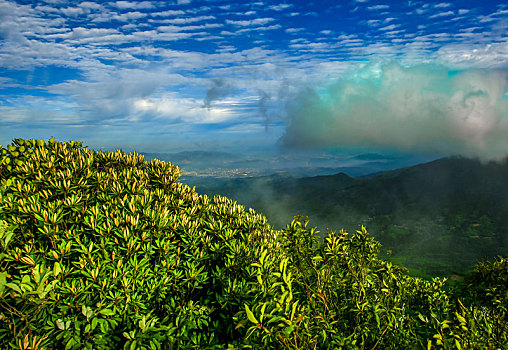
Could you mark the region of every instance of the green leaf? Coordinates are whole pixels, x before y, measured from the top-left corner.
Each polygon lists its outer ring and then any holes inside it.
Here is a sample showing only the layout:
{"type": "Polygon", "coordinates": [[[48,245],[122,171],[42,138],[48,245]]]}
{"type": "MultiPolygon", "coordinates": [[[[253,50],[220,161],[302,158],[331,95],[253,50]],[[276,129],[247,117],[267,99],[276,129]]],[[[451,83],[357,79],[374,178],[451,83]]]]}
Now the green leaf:
{"type": "Polygon", "coordinates": [[[131,338],[129,334],[130,333],[128,333],[124,331],[123,333],[122,333],[124,337],[130,340],[131,340],[131,338]]]}
{"type": "Polygon", "coordinates": [[[93,311],[92,311],[91,307],[90,307],[83,305],[82,306],[82,313],[87,319],[87,320],[93,315],[93,311]]]}
{"type": "Polygon", "coordinates": [[[69,349],[71,349],[76,343],[77,342],[73,339],[75,338],[71,338],[67,343],[65,347],[66,350],[69,349]]]}
{"type": "Polygon", "coordinates": [[[146,316],[142,316],[144,317],[138,322],[138,324],[142,331],[144,333],[147,327],[146,324],[146,316]]]}
{"type": "Polygon", "coordinates": [[[246,303],[245,306],[245,307],[248,318],[252,323],[259,324],[259,323],[252,312],[247,305],[246,303]]]}
{"type": "Polygon", "coordinates": [[[456,316],[460,323],[463,324],[467,324],[467,323],[466,319],[462,316],[460,314],[456,313],[456,316]]]}
{"type": "Polygon", "coordinates": [[[98,323],[99,319],[97,318],[93,318],[92,321],[91,330],[93,331],[96,327],[98,323]]]}
{"type": "Polygon", "coordinates": [[[65,330],[66,328],[66,323],[61,319],[57,319],[56,322],[56,326],[61,330],[65,330]]]}
{"type": "Polygon", "coordinates": [[[264,260],[267,254],[267,250],[264,250],[261,254],[260,259],[260,263],[263,264],[264,262],[264,260]]]}
{"type": "Polygon", "coordinates": [[[261,308],[261,312],[260,321],[263,322],[263,319],[266,307],[268,303],[266,301],[261,308]]]}
{"type": "Polygon", "coordinates": [[[100,329],[102,333],[107,334],[109,329],[109,328],[108,324],[106,320],[101,320],[99,324],[100,329]]]}
{"type": "Polygon", "coordinates": [[[294,304],[293,302],[291,316],[290,320],[292,321],[294,318],[295,312],[299,301],[297,300],[294,304]]]}
{"type": "Polygon", "coordinates": [[[53,271],[54,275],[54,277],[57,277],[61,272],[62,271],[59,262],[55,262],[54,265],[53,271]]]}
{"type": "Polygon", "coordinates": [[[4,240],[4,248],[7,249],[7,247],[14,233],[13,231],[9,232],[8,232],[4,240]]]}
{"type": "Polygon", "coordinates": [[[99,311],[99,313],[106,316],[110,316],[115,315],[115,311],[107,308],[105,309],[103,309],[99,311]]]}
{"type": "Polygon", "coordinates": [[[23,294],[22,290],[20,288],[17,284],[11,283],[7,283],[4,285],[12,289],[20,294],[23,294]]]}
{"type": "Polygon", "coordinates": [[[6,284],[7,272],[0,272],[0,299],[3,296],[6,284]]]}
{"type": "Polygon", "coordinates": [[[279,316],[275,316],[271,318],[266,322],[266,326],[267,325],[273,322],[276,322],[282,319],[284,317],[279,316]]]}

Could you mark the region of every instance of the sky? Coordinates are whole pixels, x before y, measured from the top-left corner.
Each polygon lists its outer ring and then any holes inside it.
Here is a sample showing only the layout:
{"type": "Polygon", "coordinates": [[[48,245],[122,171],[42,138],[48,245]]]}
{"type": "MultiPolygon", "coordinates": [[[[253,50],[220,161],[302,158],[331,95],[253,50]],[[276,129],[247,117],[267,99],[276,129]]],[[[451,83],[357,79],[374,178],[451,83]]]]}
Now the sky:
{"type": "Polygon", "coordinates": [[[279,150],[392,150],[415,154],[458,155],[497,158],[508,155],[508,5],[503,1],[472,0],[448,1],[347,0],[343,1],[225,1],[221,0],[135,1],[70,1],[66,0],[16,1],[0,0],[0,144],[10,144],[14,138],[48,139],[53,136],[59,141],[77,140],[92,149],[121,149],[142,152],[173,152],[189,150],[228,151],[243,153],[279,150]]]}

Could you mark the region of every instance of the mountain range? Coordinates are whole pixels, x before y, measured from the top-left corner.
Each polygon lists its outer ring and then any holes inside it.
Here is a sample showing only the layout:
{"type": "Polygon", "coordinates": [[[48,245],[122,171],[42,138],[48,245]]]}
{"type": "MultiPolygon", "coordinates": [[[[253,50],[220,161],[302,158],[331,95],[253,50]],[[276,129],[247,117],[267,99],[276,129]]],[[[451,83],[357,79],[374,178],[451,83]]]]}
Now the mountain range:
{"type": "Polygon", "coordinates": [[[309,216],[310,226],[316,227],[323,232],[343,229],[353,233],[364,225],[372,235],[383,244],[382,254],[390,254],[389,259],[408,267],[411,273],[423,277],[437,276],[462,276],[478,261],[508,253],[508,162],[482,162],[478,160],[455,157],[440,159],[426,163],[361,177],[351,177],[342,172],[332,175],[299,178],[286,172],[265,176],[238,178],[196,184],[197,193],[211,195],[219,194],[232,198],[242,204],[264,214],[275,228],[283,228],[296,215],[309,216]]]}
{"type": "Polygon", "coordinates": [[[169,161],[180,167],[182,173],[181,180],[186,183],[193,184],[215,183],[215,182],[233,178],[268,176],[277,173],[288,173],[296,177],[308,177],[320,175],[331,175],[341,172],[357,177],[390,170],[427,161],[436,158],[431,156],[419,156],[400,154],[361,153],[357,154],[347,153],[340,153],[329,151],[304,153],[290,152],[272,153],[268,152],[247,154],[224,152],[211,150],[207,151],[186,151],[174,153],[140,153],[148,160],[155,158],[164,161],[169,161]]]}

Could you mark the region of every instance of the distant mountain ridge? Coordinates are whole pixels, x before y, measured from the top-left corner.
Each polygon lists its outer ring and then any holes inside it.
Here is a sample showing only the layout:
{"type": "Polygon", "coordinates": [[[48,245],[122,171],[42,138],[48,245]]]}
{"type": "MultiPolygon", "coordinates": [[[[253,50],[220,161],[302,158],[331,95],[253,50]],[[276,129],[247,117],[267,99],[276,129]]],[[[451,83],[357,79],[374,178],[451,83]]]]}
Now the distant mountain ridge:
{"type": "Polygon", "coordinates": [[[342,228],[352,231],[359,229],[359,223],[364,225],[388,249],[393,249],[394,259],[404,259],[404,264],[423,274],[462,274],[479,259],[488,258],[508,253],[508,163],[483,163],[477,160],[456,157],[440,159],[426,163],[394,170],[363,178],[353,178],[341,172],[335,175],[298,178],[285,174],[229,180],[206,186],[197,186],[197,192],[210,195],[219,194],[227,196],[266,215],[270,223],[281,228],[296,214],[308,215],[312,224],[324,232],[328,229],[338,230],[342,228]]]}
{"type": "Polygon", "coordinates": [[[375,153],[364,153],[353,155],[326,153],[301,156],[297,154],[267,153],[247,154],[208,150],[204,151],[186,151],[171,153],[140,153],[148,160],[155,158],[164,161],[169,161],[179,166],[182,171],[182,180],[189,184],[207,182],[215,182],[215,179],[228,179],[241,177],[266,176],[276,173],[289,173],[296,177],[308,177],[320,175],[332,175],[340,172],[344,172],[351,176],[364,176],[398,168],[433,158],[402,155],[386,155],[375,153]]]}

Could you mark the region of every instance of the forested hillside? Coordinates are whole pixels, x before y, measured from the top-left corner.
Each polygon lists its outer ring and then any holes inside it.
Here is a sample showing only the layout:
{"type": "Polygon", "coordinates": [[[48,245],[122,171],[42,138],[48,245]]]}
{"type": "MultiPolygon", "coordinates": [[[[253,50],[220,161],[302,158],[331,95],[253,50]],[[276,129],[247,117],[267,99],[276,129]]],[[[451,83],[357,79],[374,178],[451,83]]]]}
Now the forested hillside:
{"type": "Polygon", "coordinates": [[[352,178],[344,174],[306,178],[295,178],[283,174],[264,177],[231,180],[213,185],[196,186],[199,193],[225,195],[264,214],[275,227],[282,228],[295,213],[308,216],[312,225],[318,227],[324,234],[328,229],[337,230],[342,228],[353,231],[365,225],[371,234],[383,244],[383,249],[393,251],[392,260],[406,265],[416,274],[429,277],[435,275],[449,276],[453,274],[463,275],[479,260],[505,254],[508,250],[508,169],[507,162],[482,163],[476,160],[460,158],[446,158],[427,163],[361,178],[352,178]]]}

